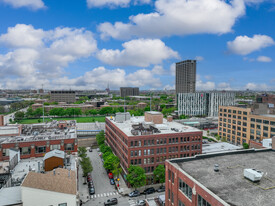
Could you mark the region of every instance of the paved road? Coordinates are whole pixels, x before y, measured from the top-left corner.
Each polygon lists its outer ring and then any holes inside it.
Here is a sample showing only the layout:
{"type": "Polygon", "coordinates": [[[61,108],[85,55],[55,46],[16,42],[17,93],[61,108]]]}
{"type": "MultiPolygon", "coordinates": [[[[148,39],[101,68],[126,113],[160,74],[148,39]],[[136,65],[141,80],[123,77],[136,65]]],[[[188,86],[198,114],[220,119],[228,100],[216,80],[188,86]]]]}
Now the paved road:
{"type": "MultiPolygon", "coordinates": [[[[114,197],[118,199],[118,205],[121,206],[135,206],[137,200],[141,200],[145,199],[145,195],[142,195],[138,197],[132,198],[131,198],[127,196],[121,196],[116,190],[114,185],[110,185],[109,179],[107,174],[104,168],[103,169],[103,164],[96,149],[93,149],[93,152],[87,152],[87,154],[90,158],[93,166],[92,178],[95,186],[95,194],[89,197],[92,198],[84,204],[82,205],[87,206],[102,206],[107,199],[114,198],[114,197]]],[[[163,192],[161,193],[155,193],[147,196],[146,198],[152,198],[165,193],[163,192]]],[[[80,184],[80,187],[87,187],[87,185],[80,184]]]]}
{"type": "Polygon", "coordinates": [[[11,118],[13,122],[14,120],[14,114],[19,111],[21,111],[26,112],[28,108],[29,107],[25,108],[24,108],[15,112],[12,113],[4,116],[4,123],[5,125],[10,123],[9,119],[10,120],[11,118]]]}

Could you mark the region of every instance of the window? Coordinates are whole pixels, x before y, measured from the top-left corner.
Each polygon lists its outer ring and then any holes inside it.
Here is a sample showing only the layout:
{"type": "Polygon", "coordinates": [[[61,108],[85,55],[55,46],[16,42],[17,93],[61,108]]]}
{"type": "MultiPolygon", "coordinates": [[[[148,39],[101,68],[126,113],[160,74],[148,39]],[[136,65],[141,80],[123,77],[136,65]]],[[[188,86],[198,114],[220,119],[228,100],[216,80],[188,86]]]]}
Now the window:
{"type": "Polygon", "coordinates": [[[258,123],[262,123],[262,120],[260,119],[256,119],[257,124],[258,123]]]}
{"type": "Polygon", "coordinates": [[[266,125],[265,127],[264,125],[263,130],[268,131],[268,127],[266,125]]]}
{"type": "Polygon", "coordinates": [[[261,129],[261,125],[257,125],[257,129],[261,129]]]}
{"type": "Polygon", "coordinates": [[[5,156],[9,156],[9,149],[3,149],[3,151],[2,155],[5,156]]]}
{"type": "Polygon", "coordinates": [[[67,203],[60,203],[62,204],[58,204],[58,206],[67,206],[67,203]]]}
{"type": "Polygon", "coordinates": [[[20,154],[23,155],[30,154],[31,152],[31,148],[29,147],[24,147],[20,148],[20,154]]]}
{"type": "Polygon", "coordinates": [[[191,201],[192,199],[192,188],[189,186],[179,178],[179,188],[191,201]]]}
{"type": "Polygon", "coordinates": [[[171,196],[171,202],[174,203],[174,195],[172,191],[171,196]]]}
{"type": "Polygon", "coordinates": [[[70,151],[74,150],[74,145],[72,144],[65,144],[65,150],[70,150],[70,151]]]}
{"type": "Polygon", "coordinates": [[[250,124],[251,128],[255,128],[255,124],[250,124]]]}
{"type": "Polygon", "coordinates": [[[243,112],[244,115],[247,115],[247,112],[243,112]]]}
{"type": "Polygon", "coordinates": [[[178,206],[185,206],[179,199],[178,206]]]}
{"type": "Polygon", "coordinates": [[[267,120],[263,120],[264,125],[265,124],[269,124],[269,121],[267,120]]]}
{"type": "Polygon", "coordinates": [[[255,118],[251,118],[251,122],[255,122],[255,118]]]}
{"type": "Polygon", "coordinates": [[[198,194],[198,204],[196,205],[201,206],[211,206],[211,204],[209,203],[198,194]]]}
{"type": "Polygon", "coordinates": [[[242,114],[242,112],[240,111],[238,111],[238,114],[242,114]]]}
{"type": "Polygon", "coordinates": [[[56,144],[58,145],[50,145],[50,150],[56,150],[54,149],[60,150],[60,144],[56,144]]]}
{"type": "Polygon", "coordinates": [[[35,153],[45,153],[46,151],[46,146],[35,146],[35,153]]]}
{"type": "Polygon", "coordinates": [[[174,183],[174,173],[172,171],[172,183],[174,183]]]}

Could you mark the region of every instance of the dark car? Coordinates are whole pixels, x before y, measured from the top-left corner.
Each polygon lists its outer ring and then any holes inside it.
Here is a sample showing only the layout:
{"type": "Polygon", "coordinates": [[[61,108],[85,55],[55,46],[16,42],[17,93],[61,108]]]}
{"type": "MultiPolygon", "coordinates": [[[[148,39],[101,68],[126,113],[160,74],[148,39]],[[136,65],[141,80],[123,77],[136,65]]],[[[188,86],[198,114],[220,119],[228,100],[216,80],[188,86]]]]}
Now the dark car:
{"type": "Polygon", "coordinates": [[[144,194],[151,194],[155,192],[155,189],[153,187],[149,187],[151,188],[148,188],[144,190],[144,194]]]}
{"type": "Polygon", "coordinates": [[[110,179],[110,183],[111,185],[115,185],[115,183],[114,179],[110,179]]]}
{"type": "Polygon", "coordinates": [[[129,197],[136,197],[140,195],[140,192],[137,190],[132,191],[134,192],[129,193],[129,197]]]}
{"type": "Polygon", "coordinates": [[[92,152],[93,151],[91,147],[89,150],[89,152],[92,152]]]}
{"type": "Polygon", "coordinates": [[[113,199],[109,199],[105,202],[104,203],[105,206],[108,205],[116,205],[118,202],[117,198],[111,198],[113,199]]]}
{"type": "Polygon", "coordinates": [[[94,187],[93,182],[88,182],[88,186],[89,188],[94,187]]]}
{"type": "Polygon", "coordinates": [[[158,188],[157,191],[158,192],[164,192],[165,190],[165,186],[160,186],[159,190],[158,188]]]}
{"type": "Polygon", "coordinates": [[[91,195],[95,194],[95,190],[94,187],[90,187],[89,190],[89,194],[91,195]]]}

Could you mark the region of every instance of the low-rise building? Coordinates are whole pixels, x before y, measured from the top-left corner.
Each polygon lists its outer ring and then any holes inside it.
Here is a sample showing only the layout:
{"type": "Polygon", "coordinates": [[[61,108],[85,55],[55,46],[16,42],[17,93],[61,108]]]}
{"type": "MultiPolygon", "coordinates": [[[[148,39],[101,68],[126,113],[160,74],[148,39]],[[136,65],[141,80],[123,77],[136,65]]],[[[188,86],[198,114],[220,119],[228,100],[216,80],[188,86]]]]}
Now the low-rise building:
{"type": "Polygon", "coordinates": [[[29,172],[23,182],[21,186],[21,193],[23,205],[34,206],[47,206],[51,205],[66,206],[74,206],[78,205],[77,196],[77,183],[76,172],[61,168],[57,168],[57,169],[50,172],[44,173],[46,174],[41,173],[29,172]]]}
{"type": "Polygon", "coordinates": [[[74,103],[76,100],[76,91],[68,90],[67,91],[63,90],[56,90],[54,91],[50,91],[50,101],[53,102],[59,102],[74,103]]]}
{"type": "Polygon", "coordinates": [[[67,152],[77,152],[77,142],[76,125],[75,121],[67,121],[67,127],[62,129],[58,129],[59,121],[48,122],[48,123],[28,125],[23,125],[22,132],[21,136],[13,136],[15,137],[8,136],[4,136],[0,137],[0,161],[9,160],[10,153],[10,149],[17,149],[20,153],[20,158],[23,159],[34,157],[42,157],[48,152],[52,150],[57,149],[67,152]]]}
{"type": "Polygon", "coordinates": [[[60,150],[59,150],[56,149],[46,153],[43,159],[44,165],[44,170],[46,171],[50,171],[54,169],[59,167],[63,167],[64,166],[65,152],[60,150]]]}
{"type": "Polygon", "coordinates": [[[106,117],[106,140],[112,149],[115,155],[117,155],[120,159],[122,169],[124,174],[127,174],[127,170],[130,165],[138,165],[144,168],[146,173],[148,176],[148,183],[151,183],[150,174],[151,176],[156,166],[160,164],[164,164],[164,160],[173,158],[193,156],[202,152],[202,131],[192,127],[187,126],[171,121],[167,121],[160,112],[146,112],[145,116],[131,117],[129,113],[117,113],[115,118],[111,117],[106,117]]]}
{"type": "Polygon", "coordinates": [[[275,154],[274,149],[270,149],[254,150],[255,149],[237,151],[212,154],[205,154],[192,157],[167,160],[165,164],[166,165],[165,198],[166,196],[165,205],[168,206],[221,206],[244,205],[256,205],[273,206],[275,201],[274,190],[274,182],[275,176],[274,172],[275,168],[275,154]],[[255,169],[254,171],[263,177],[256,183],[244,177],[244,169],[255,169]]]}
{"type": "Polygon", "coordinates": [[[266,114],[258,115],[253,115],[251,108],[230,107],[222,106],[219,109],[219,120],[218,131],[220,136],[224,138],[229,142],[234,144],[241,145],[244,143],[249,143],[250,140],[261,142],[263,139],[270,138],[275,136],[275,115],[266,114]]]}

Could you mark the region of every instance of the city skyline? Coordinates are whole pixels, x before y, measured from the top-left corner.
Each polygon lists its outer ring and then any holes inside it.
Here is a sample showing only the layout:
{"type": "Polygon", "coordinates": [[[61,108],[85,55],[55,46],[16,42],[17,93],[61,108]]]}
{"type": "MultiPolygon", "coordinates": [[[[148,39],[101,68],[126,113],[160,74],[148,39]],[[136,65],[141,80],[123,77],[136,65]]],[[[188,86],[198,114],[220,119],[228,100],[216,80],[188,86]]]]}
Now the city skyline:
{"type": "Polygon", "coordinates": [[[274,49],[275,42],[273,20],[275,16],[275,2],[271,0],[236,0],[229,2],[218,0],[206,1],[198,0],[189,1],[163,0],[152,1],[148,0],[133,1],[127,0],[120,0],[100,1],[96,0],[66,1],[31,0],[24,2],[8,0],[0,0],[0,16],[1,20],[0,37],[0,66],[1,76],[0,89],[38,89],[43,85],[45,89],[105,89],[109,83],[111,89],[118,89],[125,86],[138,87],[142,90],[149,89],[174,89],[175,81],[175,63],[187,59],[197,59],[197,90],[241,90],[245,89],[256,90],[275,90],[274,49]]]}

